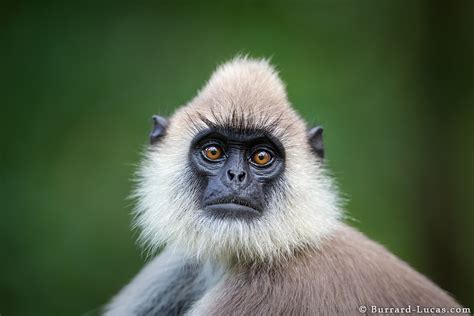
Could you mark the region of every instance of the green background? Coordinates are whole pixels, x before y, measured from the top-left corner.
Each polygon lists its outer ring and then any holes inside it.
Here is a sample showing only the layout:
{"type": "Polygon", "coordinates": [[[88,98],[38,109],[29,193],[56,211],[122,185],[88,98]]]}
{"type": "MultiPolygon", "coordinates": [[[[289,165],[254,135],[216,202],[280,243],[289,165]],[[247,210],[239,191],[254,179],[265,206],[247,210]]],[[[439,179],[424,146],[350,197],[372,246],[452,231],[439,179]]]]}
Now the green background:
{"type": "Polygon", "coordinates": [[[258,57],[271,57],[287,85],[290,99],[301,114],[312,124],[324,125],[328,163],[347,201],[346,207],[350,222],[452,293],[464,305],[474,308],[474,251],[473,247],[474,209],[474,1],[330,1],[316,1],[148,2],[125,2],[11,1],[0,6],[0,140],[0,237],[1,243],[0,274],[0,315],[80,315],[94,310],[109,300],[144,264],[145,257],[135,242],[137,233],[130,231],[131,201],[127,199],[133,185],[131,178],[146,144],[152,114],[168,115],[195,95],[217,65],[242,52],[258,57]]]}

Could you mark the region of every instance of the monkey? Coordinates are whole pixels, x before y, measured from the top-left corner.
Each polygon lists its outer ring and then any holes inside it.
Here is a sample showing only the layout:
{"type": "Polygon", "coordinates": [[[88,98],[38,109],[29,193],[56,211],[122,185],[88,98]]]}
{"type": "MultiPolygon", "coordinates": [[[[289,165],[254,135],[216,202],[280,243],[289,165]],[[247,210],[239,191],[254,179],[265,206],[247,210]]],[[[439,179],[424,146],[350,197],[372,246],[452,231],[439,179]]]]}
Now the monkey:
{"type": "Polygon", "coordinates": [[[150,253],[162,250],[104,309],[104,315],[353,315],[373,312],[373,308],[443,308],[449,310],[461,307],[452,296],[383,247],[346,223],[340,195],[325,163],[322,126],[310,128],[291,105],[285,87],[276,70],[268,60],[238,56],[217,68],[205,85],[191,101],[176,110],[171,117],[154,116],[149,146],[137,174],[138,182],[134,195],[137,204],[134,214],[134,225],[141,230],[139,240],[150,253]]]}

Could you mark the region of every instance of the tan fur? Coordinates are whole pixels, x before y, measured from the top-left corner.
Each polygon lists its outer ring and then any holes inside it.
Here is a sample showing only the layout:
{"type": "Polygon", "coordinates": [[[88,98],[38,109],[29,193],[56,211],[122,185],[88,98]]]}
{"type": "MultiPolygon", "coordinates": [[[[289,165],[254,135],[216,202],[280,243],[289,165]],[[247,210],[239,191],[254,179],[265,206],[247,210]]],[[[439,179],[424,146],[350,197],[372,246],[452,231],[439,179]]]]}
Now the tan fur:
{"type": "Polygon", "coordinates": [[[196,304],[191,314],[204,315],[357,315],[359,306],[396,307],[438,307],[442,308],[461,307],[451,297],[426,278],[398,259],[381,246],[348,226],[344,226],[334,233],[333,237],[319,249],[298,254],[287,264],[269,269],[262,267],[236,266],[225,280],[203,298],[202,302],[196,304]]]}

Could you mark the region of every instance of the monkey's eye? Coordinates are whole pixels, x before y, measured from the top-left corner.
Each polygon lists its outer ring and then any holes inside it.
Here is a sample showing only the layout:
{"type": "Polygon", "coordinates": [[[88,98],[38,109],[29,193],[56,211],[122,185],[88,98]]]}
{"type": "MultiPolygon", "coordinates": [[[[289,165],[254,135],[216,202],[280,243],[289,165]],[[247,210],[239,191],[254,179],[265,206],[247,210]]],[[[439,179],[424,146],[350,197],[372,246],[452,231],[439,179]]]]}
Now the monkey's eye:
{"type": "Polygon", "coordinates": [[[260,149],[262,150],[258,150],[252,155],[251,160],[253,163],[259,166],[263,166],[267,165],[271,162],[273,158],[271,154],[268,151],[264,150],[260,149]]]}
{"type": "Polygon", "coordinates": [[[207,160],[215,161],[219,159],[223,156],[223,151],[221,147],[217,145],[208,145],[208,146],[204,148],[202,152],[205,158],[209,159],[207,160]]]}

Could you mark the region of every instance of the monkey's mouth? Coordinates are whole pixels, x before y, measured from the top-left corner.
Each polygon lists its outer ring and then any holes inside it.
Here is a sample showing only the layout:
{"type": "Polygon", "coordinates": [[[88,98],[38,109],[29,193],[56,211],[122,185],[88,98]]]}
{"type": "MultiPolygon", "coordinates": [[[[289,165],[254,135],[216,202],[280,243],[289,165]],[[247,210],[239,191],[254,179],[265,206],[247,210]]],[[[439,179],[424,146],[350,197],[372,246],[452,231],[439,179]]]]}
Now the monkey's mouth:
{"type": "Polygon", "coordinates": [[[238,197],[234,197],[230,198],[218,199],[207,203],[204,207],[204,209],[210,216],[223,219],[225,218],[230,219],[249,219],[257,217],[261,215],[261,211],[255,204],[248,200],[238,197]]]}

